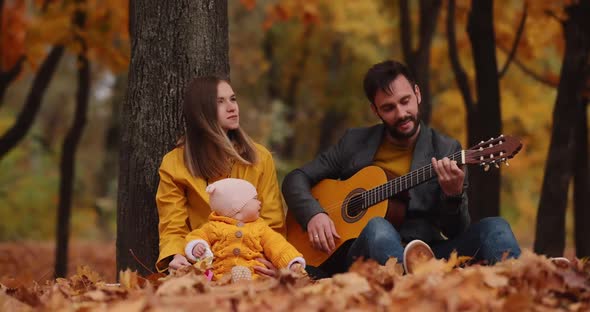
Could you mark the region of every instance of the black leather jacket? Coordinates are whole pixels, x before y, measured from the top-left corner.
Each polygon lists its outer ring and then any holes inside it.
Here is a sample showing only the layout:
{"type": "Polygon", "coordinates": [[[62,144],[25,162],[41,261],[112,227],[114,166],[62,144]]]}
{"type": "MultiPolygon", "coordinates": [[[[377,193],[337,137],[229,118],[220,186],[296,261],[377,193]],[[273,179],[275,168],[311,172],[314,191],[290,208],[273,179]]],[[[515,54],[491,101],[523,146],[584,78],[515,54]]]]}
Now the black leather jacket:
{"type": "MultiPolygon", "coordinates": [[[[336,145],[332,146],[306,165],[291,172],[285,178],[282,185],[282,192],[288,207],[294,214],[299,224],[306,228],[308,222],[316,214],[326,212],[312,196],[309,190],[322,179],[337,179],[346,180],[361,169],[372,164],[374,156],[382,141],[385,129],[383,123],[367,128],[357,128],[349,129],[336,145]]],[[[453,237],[465,231],[470,222],[468,207],[467,189],[468,185],[467,172],[465,167],[466,176],[462,195],[457,198],[446,198],[436,178],[410,189],[407,217],[398,230],[403,240],[407,242],[413,239],[419,239],[429,242],[453,237]]],[[[411,166],[411,171],[429,164],[432,157],[439,159],[461,150],[461,146],[459,142],[440,133],[422,123],[415,146],[411,166]]]]}

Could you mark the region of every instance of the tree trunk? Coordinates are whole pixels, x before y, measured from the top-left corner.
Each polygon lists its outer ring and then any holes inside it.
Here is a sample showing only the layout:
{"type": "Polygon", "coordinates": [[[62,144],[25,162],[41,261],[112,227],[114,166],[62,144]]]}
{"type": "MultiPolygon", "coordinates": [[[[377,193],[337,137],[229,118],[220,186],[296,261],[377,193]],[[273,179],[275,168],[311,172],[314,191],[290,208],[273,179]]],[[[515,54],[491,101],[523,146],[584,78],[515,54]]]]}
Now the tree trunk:
{"type": "Polygon", "coordinates": [[[101,233],[102,239],[107,240],[112,240],[114,235],[109,228],[109,221],[114,211],[112,202],[113,194],[113,189],[112,185],[118,176],[119,144],[121,119],[120,114],[123,99],[127,86],[127,75],[122,75],[116,78],[116,82],[114,88],[114,95],[110,101],[111,107],[111,113],[105,135],[104,148],[104,156],[102,162],[102,170],[97,174],[96,181],[96,197],[94,207],[97,214],[97,225],[101,233]]]}
{"type": "Polygon", "coordinates": [[[342,108],[338,108],[339,104],[339,95],[341,91],[340,77],[342,77],[343,67],[344,66],[342,58],[342,42],[336,39],[331,46],[332,53],[326,61],[327,66],[326,70],[328,78],[327,79],[326,98],[329,99],[329,106],[325,112],[320,123],[320,128],[318,148],[318,153],[323,151],[332,145],[336,143],[336,141],[343,133],[343,127],[346,127],[347,115],[342,108]]]}
{"type": "Polygon", "coordinates": [[[286,118],[286,122],[293,130],[291,134],[287,135],[282,143],[273,146],[273,150],[277,152],[281,159],[293,159],[295,152],[297,127],[296,120],[297,98],[297,92],[305,71],[305,67],[311,53],[311,38],[314,28],[314,24],[307,24],[302,34],[301,39],[302,49],[301,54],[297,60],[293,74],[290,76],[285,93],[285,103],[287,107],[286,118]]]}
{"type": "MultiPolygon", "coordinates": [[[[495,35],[493,23],[493,0],[473,0],[468,22],[467,30],[471,43],[476,75],[476,81],[477,103],[474,112],[468,116],[468,140],[470,147],[482,140],[487,140],[501,134],[501,119],[499,82],[496,56],[495,35]]],[[[500,178],[500,171],[494,168],[489,171],[485,172],[479,168],[474,168],[470,173],[469,203],[472,220],[476,221],[486,217],[499,216],[500,178]]]]}
{"type": "Polygon", "coordinates": [[[573,174],[575,125],[579,123],[578,107],[582,100],[581,93],[584,87],[590,51],[590,2],[583,1],[566,8],[568,16],[563,25],[565,40],[565,49],[558,90],[557,98],[553,113],[553,126],[548,156],[544,176],[541,195],[537,217],[536,234],[534,246],[534,252],[551,256],[558,256],[563,254],[565,243],[565,213],[569,183],[573,174]]]}
{"type": "MultiPolygon", "coordinates": [[[[65,277],[67,273],[68,257],[68,250],[70,227],[72,196],[72,191],[75,178],[75,155],[86,124],[90,89],[90,65],[87,55],[87,46],[84,40],[80,36],[77,39],[81,46],[82,50],[77,58],[78,74],[78,89],[76,95],[76,106],[72,125],[63,141],[60,163],[60,174],[59,197],[57,219],[55,266],[54,277],[65,277]]],[[[76,11],[73,18],[75,26],[81,30],[85,29],[86,13],[82,11],[76,11]]]]}
{"type": "Polygon", "coordinates": [[[158,254],[158,218],[155,198],[158,182],[158,169],[164,154],[171,150],[183,129],[181,121],[184,87],[190,79],[197,76],[218,74],[223,77],[229,77],[228,49],[228,21],[226,0],[180,1],[162,1],[134,0],[130,2],[132,45],[127,98],[122,111],[120,162],[117,222],[117,270],[130,268],[144,274],[153,271],[158,254]]]}
{"type": "Polygon", "coordinates": [[[589,179],[590,173],[590,164],[588,150],[588,123],[587,114],[588,100],[586,97],[579,106],[579,112],[575,115],[579,117],[576,125],[575,154],[574,167],[575,165],[574,176],[574,237],[576,253],[576,257],[581,258],[590,257],[590,225],[590,195],[590,183],[589,179]]]}
{"type": "Polygon", "coordinates": [[[68,260],[67,262],[70,227],[72,196],[72,191],[75,178],[75,157],[78,145],[86,123],[90,86],[90,65],[85,51],[78,56],[78,90],[76,96],[76,107],[73,124],[66,136],[63,143],[60,165],[60,174],[59,197],[57,227],[56,243],[57,241],[55,264],[55,277],[66,277],[68,260]]]}
{"type": "Polygon", "coordinates": [[[416,81],[420,88],[422,99],[420,110],[422,120],[428,125],[431,117],[431,105],[432,97],[430,87],[430,80],[429,76],[430,70],[430,61],[431,45],[442,3],[442,0],[420,0],[419,34],[417,50],[413,50],[412,37],[412,29],[410,19],[408,0],[402,0],[400,3],[400,25],[402,49],[404,61],[415,75],[416,81]]]}
{"type": "Polygon", "coordinates": [[[277,61],[275,57],[275,52],[274,50],[277,36],[272,28],[266,31],[263,42],[263,50],[265,59],[269,65],[269,69],[267,73],[268,84],[267,85],[267,91],[270,103],[281,98],[280,85],[280,65],[277,61]]]}

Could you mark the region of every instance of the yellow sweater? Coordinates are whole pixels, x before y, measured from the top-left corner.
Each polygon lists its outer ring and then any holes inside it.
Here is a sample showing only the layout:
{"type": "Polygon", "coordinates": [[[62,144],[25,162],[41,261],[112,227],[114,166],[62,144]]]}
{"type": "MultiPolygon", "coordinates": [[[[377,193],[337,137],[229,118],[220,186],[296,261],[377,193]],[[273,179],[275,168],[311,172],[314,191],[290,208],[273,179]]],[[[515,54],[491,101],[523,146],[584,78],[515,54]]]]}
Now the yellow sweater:
{"type": "Polygon", "coordinates": [[[408,148],[397,146],[388,141],[385,135],[373,159],[373,164],[393,174],[397,177],[407,174],[410,170],[413,152],[413,147],[408,148]]]}
{"type": "MultiPolygon", "coordinates": [[[[184,163],[184,147],[178,147],[164,156],[159,170],[160,180],[156,196],[159,218],[160,253],[156,266],[159,272],[166,270],[171,257],[176,254],[184,254],[185,238],[188,233],[204,224],[211,212],[209,205],[209,195],[204,191],[208,183],[202,178],[196,178],[190,174],[184,163]]],[[[274,230],[284,235],[284,212],[274,162],[271,154],[266,148],[259,144],[255,144],[258,154],[259,161],[252,166],[237,163],[232,166],[231,177],[247,180],[255,186],[258,193],[258,199],[262,202],[261,218],[274,230]]]]}
{"type": "Polygon", "coordinates": [[[192,254],[192,250],[197,243],[204,243],[214,255],[213,266],[214,279],[218,280],[224,275],[231,272],[232,267],[238,265],[250,268],[254,279],[258,275],[253,271],[253,266],[264,266],[255,258],[265,258],[272,262],[277,268],[285,268],[293,262],[299,262],[305,265],[302,255],[281,235],[273,230],[260,218],[253,222],[245,223],[235,219],[211,213],[209,221],[199,229],[191,232],[186,238],[187,243],[186,254],[189,259],[196,260],[192,254]]]}

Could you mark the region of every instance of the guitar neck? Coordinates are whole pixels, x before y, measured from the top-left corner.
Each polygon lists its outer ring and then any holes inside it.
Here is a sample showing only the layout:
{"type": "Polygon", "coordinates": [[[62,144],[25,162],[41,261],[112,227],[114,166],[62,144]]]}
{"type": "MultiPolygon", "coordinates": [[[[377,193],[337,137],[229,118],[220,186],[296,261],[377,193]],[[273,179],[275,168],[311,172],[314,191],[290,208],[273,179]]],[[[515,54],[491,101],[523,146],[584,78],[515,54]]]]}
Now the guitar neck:
{"type": "MultiPolygon", "coordinates": [[[[436,173],[433,168],[431,163],[408,173],[391,180],[386,183],[361,193],[364,203],[364,207],[367,208],[402,192],[412,188],[435,177],[436,173]]],[[[465,151],[462,150],[446,157],[453,161],[456,161],[459,166],[465,163],[465,151]]]]}

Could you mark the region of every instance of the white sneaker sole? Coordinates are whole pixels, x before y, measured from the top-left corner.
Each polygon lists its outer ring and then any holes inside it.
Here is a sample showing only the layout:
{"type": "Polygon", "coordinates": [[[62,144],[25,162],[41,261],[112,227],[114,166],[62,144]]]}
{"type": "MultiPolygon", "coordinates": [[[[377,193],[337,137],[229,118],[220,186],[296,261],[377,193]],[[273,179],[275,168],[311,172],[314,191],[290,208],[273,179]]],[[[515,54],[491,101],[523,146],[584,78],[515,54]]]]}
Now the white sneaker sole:
{"type": "Polygon", "coordinates": [[[433,256],[434,259],[434,254],[430,246],[423,241],[419,240],[415,239],[417,240],[413,240],[405,246],[403,256],[403,263],[404,272],[409,273],[408,271],[407,264],[407,257],[408,251],[412,249],[416,246],[419,245],[425,247],[426,247],[433,256]]]}

